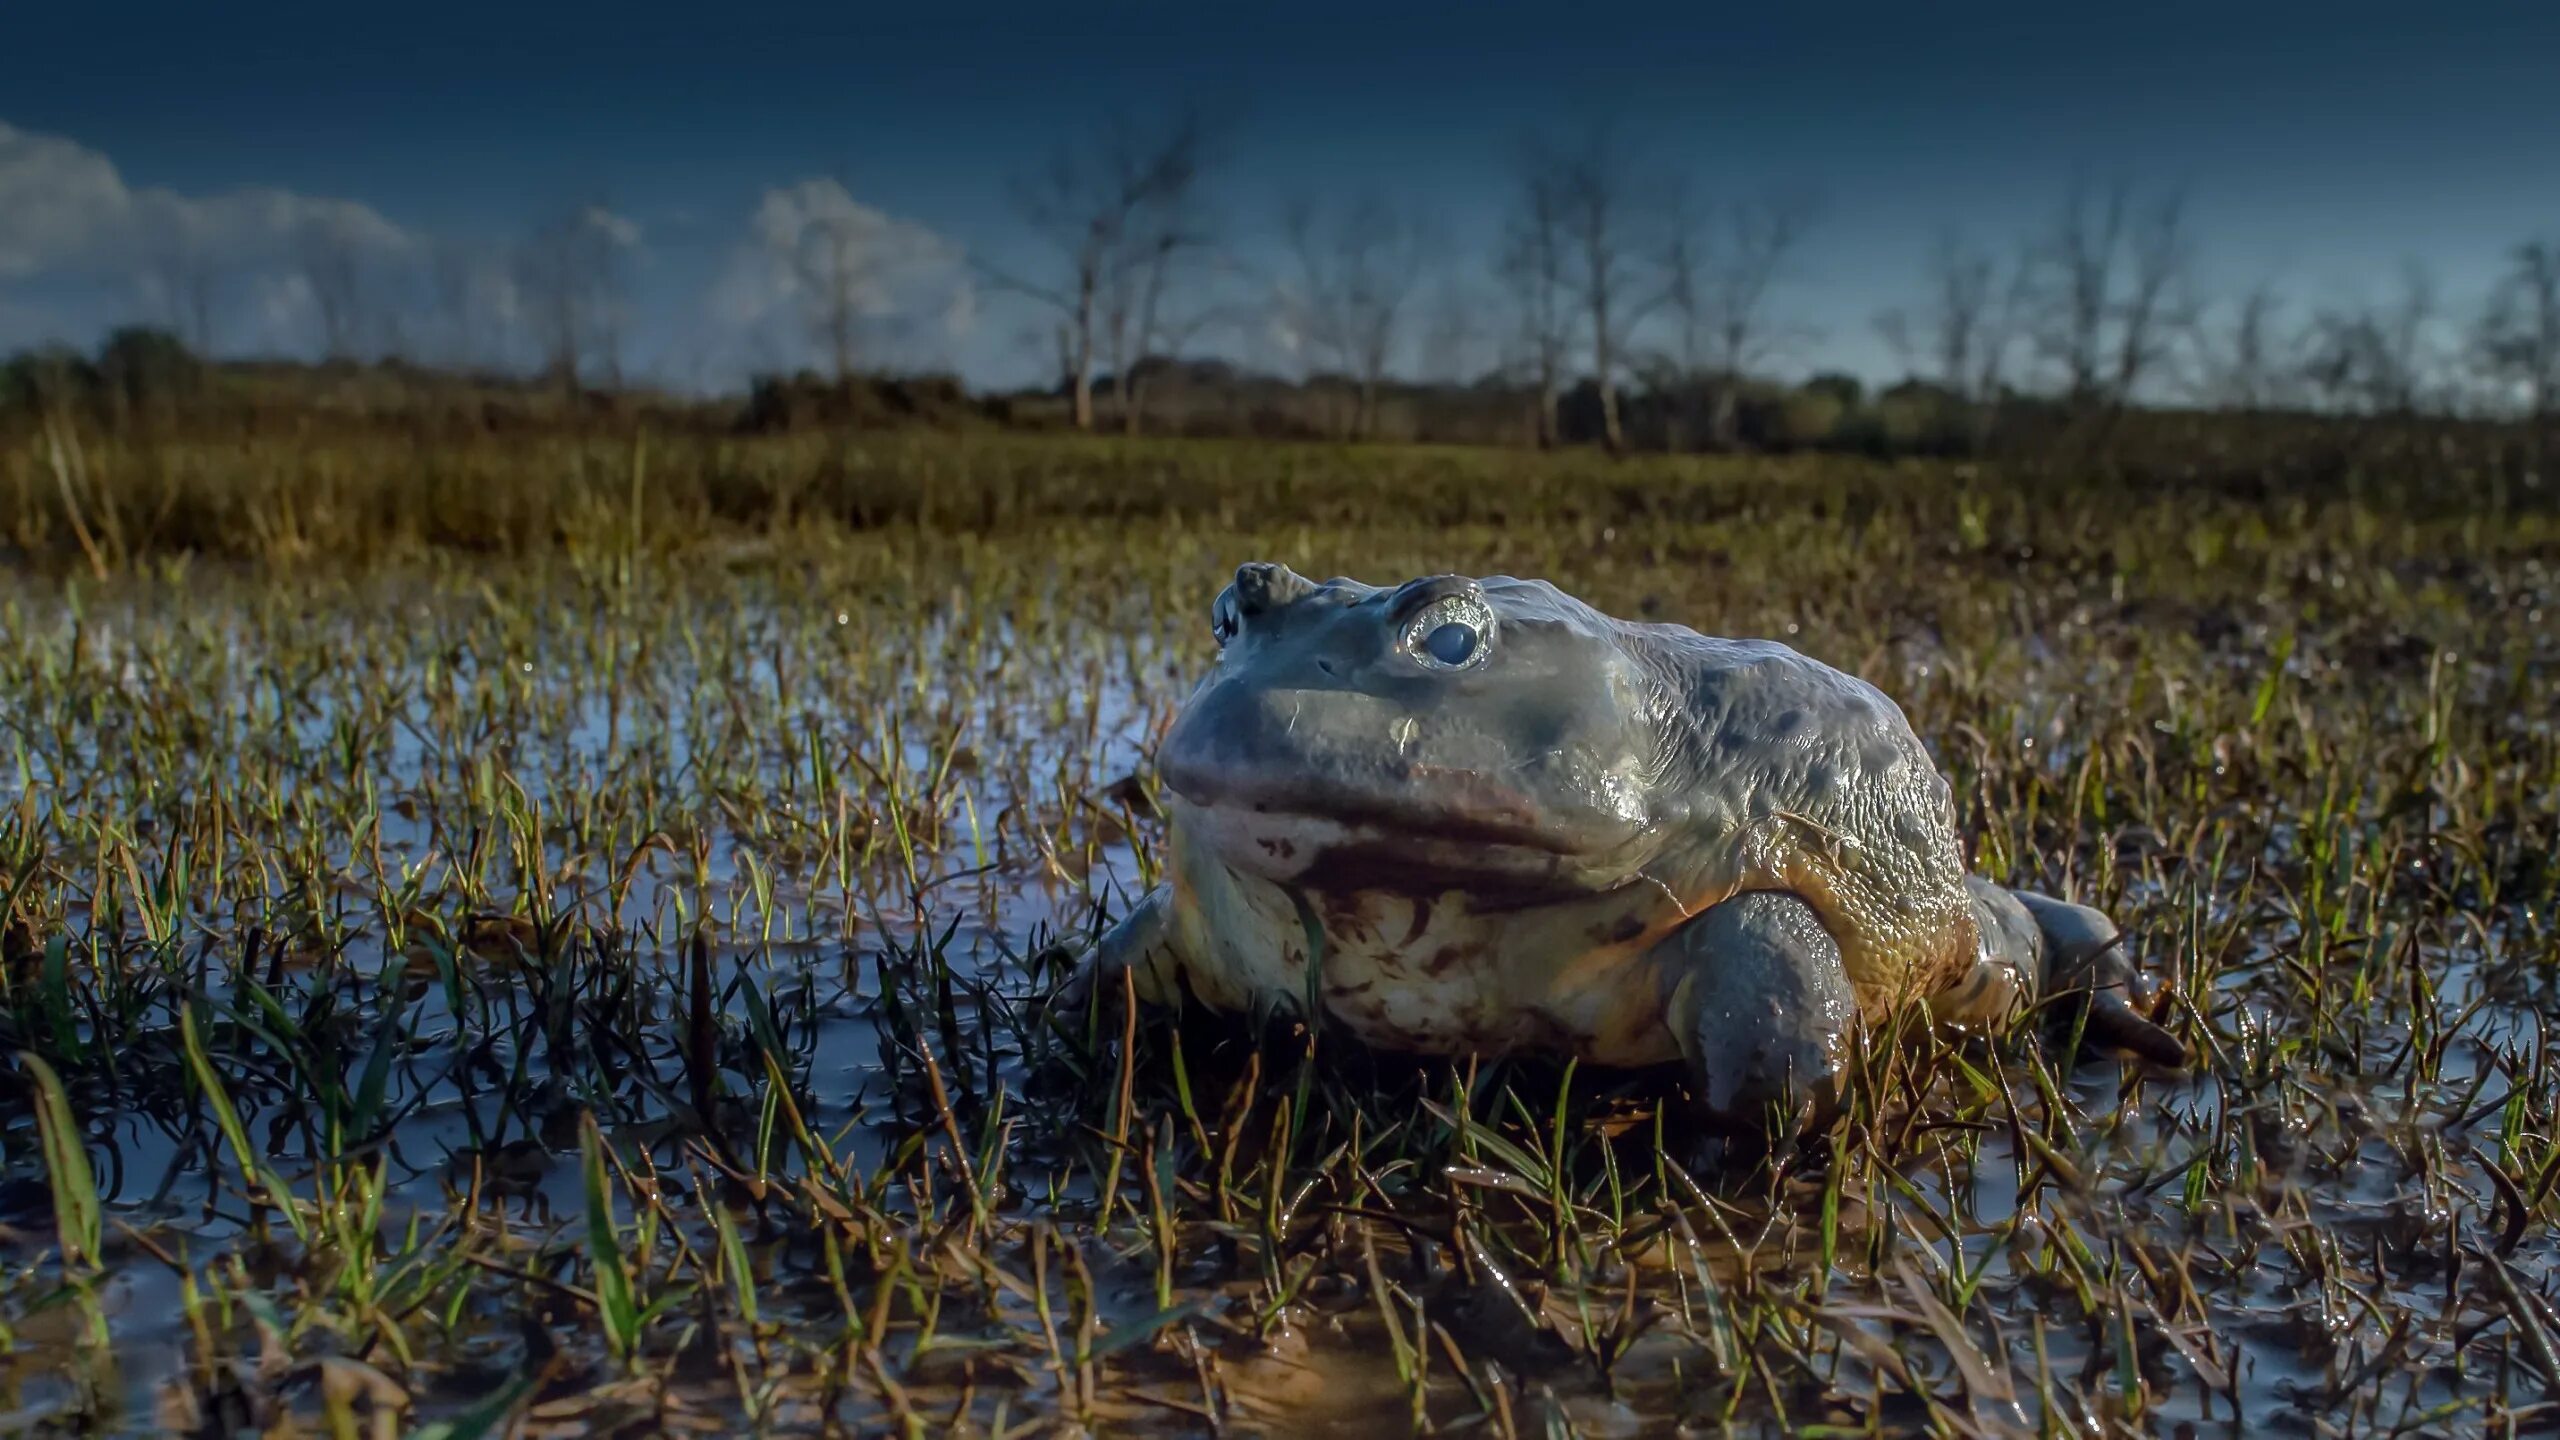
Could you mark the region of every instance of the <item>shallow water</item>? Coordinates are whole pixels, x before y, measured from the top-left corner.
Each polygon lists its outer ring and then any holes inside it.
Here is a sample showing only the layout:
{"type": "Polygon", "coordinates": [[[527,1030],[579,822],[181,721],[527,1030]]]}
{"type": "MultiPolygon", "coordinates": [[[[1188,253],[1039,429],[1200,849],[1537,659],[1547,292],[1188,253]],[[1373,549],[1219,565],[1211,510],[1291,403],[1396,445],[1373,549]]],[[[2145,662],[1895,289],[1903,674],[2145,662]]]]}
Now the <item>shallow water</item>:
{"type": "MultiPolygon", "coordinates": [[[[2380,596],[2326,617],[2264,595],[2265,618],[2195,639],[2053,581],[2021,646],[2010,614],[1968,608],[1957,570],[1914,614],[1803,609],[1797,641],[1895,692],[1951,773],[1985,865],[2106,901],[2170,973],[2201,1064],[2181,1078],[2087,1062],[2041,1083],[2017,1048],[1966,1051],[1988,1088],[1934,1070],[1837,1156],[1767,1175],[1667,1179],[1645,1120],[1614,1139],[1554,1118],[1651,1105],[1662,1077],[1560,1076],[1528,1064],[1465,1091],[1472,1126],[1447,1125],[1464,1067],[1408,1066],[1218,1025],[1143,1026],[1121,1122],[1115,1047],[1039,1060],[1019,1018],[1043,946],[1127,905],[1153,873],[1147,754],[1207,650],[1194,557],[1177,546],[1093,581],[981,569],[923,588],[858,555],[739,575],[658,574],[641,587],[449,573],[297,588],[210,579],[76,595],[28,584],[0,658],[0,830],[34,950],[11,955],[10,1037],[64,1071],[113,1224],[94,1300],[113,1349],[84,1349],[81,1306],[61,1300],[30,1108],[6,1100],[13,1413],[139,1432],[225,1402],[311,1416],[324,1354],[403,1374],[415,1415],[445,1414],[519,1373],[562,1425],[684,1412],[781,1426],[1073,1413],[1098,1430],[1401,1433],[1424,1420],[1595,1435],[1832,1423],[1995,1433],[2252,1425],[2336,1432],[2534,1417],[2533,1334],[2554,1316],[2552,978],[2554,641],[2514,629],[2476,635],[2463,661],[2364,652],[2380,596]],[[187,1005],[265,1163],[310,1205],[358,1159],[381,1162],[380,1211],[352,1224],[387,1274],[465,1248],[477,1257],[384,1329],[349,1286],[347,1242],[300,1245],[259,1209],[189,1077],[175,1015],[187,1005]],[[604,1361],[591,1288],[579,1130],[588,1112],[640,1185],[615,1201],[644,1285],[694,1294],[659,1319],[641,1380],[604,1361]],[[818,1189],[858,1198],[845,1243],[889,1273],[828,1278],[818,1189]],[[357,1089],[385,1053],[372,1134],[334,1134],[319,1091],[357,1089]],[[696,1026],[686,939],[703,925],[714,1023],[696,1026]],[[735,1206],[740,1260],[717,1259],[712,1204],[735,1206]],[[44,945],[59,941],[67,1005],[50,1009],[44,945]],[[847,1182],[795,1143],[783,1095],[847,1182]],[[731,1291],[742,1263],[759,1287],[752,1323],[731,1291]],[[843,1328],[868,1315],[888,1328],[846,1351],[843,1328]]],[[[1637,572],[1596,577],[1594,599],[1763,622],[1788,605],[1751,576],[1637,572]]],[[[2453,596],[2398,615],[2410,632],[2462,624],[2453,596]]]]}

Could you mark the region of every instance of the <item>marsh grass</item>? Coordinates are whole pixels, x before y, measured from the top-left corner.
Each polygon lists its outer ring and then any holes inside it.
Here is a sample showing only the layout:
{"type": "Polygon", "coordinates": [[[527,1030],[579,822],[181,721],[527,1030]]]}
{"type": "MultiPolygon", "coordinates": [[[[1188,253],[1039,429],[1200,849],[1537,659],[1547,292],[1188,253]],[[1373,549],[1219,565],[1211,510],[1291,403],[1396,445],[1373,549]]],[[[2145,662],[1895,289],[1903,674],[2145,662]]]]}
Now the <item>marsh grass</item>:
{"type": "Polygon", "coordinates": [[[9,1411],[56,1430],[551,1431],[1473,1433],[2111,1434],[2290,1423],[2336,1435],[2547,1429],[2560,1379],[2560,1065],[2545,1037],[2560,949],[2560,737],[2553,731],[2560,527],[2533,496],[2453,474],[2125,490],[2022,474],[1808,462],[1605,464],[1584,458],[910,441],[668,454],[641,442],[519,452],[85,450],[70,487],[13,455],[0,506],[30,562],[0,600],[0,1049],[25,1055],[2,1089],[9,1411]],[[1951,776],[1980,870],[2107,906],[2171,983],[2166,1018],[2200,1057],[2184,1077],[2122,1069],[2035,1025],[1990,1045],[1900,1027],[1868,1047],[1841,1126],[1778,1164],[1740,1164],[1687,1134],[1670,1080],[1527,1061],[1420,1063],[1364,1053],[1333,1033],[1135,1012],[1109,993],[1063,1032],[1030,1021],[1071,946],[1150,882],[1159,834],[1148,751],[1206,652],[1206,602],[1243,558],[1385,579],[1446,569],[1546,575],[1612,612],[1783,639],[1876,680],[1901,700],[1951,776]]]}

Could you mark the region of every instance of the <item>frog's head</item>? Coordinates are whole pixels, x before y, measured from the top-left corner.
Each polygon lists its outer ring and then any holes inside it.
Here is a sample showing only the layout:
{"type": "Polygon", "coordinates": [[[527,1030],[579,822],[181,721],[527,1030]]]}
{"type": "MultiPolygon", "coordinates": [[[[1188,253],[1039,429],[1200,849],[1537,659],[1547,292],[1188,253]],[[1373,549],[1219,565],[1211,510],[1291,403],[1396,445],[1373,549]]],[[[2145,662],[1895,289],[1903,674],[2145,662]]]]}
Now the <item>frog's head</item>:
{"type": "Polygon", "coordinates": [[[1222,654],[1165,737],[1159,757],[1178,823],[1233,869],[1322,888],[1464,890],[1493,899],[1529,899],[1610,888],[1634,875],[1658,844],[1653,794],[1669,760],[1673,696],[1622,644],[1616,623],[1542,581],[1433,575],[1388,590],[1340,578],[1317,584],[1277,564],[1244,565],[1210,612],[1222,654]]]}

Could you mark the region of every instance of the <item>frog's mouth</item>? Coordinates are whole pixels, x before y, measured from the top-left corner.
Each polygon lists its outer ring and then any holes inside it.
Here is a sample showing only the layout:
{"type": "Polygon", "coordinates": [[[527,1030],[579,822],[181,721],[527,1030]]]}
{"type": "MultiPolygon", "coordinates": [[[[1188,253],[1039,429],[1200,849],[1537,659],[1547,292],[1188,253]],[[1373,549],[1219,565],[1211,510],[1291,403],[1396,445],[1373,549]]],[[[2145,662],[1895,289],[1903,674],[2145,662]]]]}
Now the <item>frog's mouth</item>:
{"type": "Polygon", "coordinates": [[[1223,663],[1178,715],[1156,751],[1178,834],[1234,872],[1321,888],[1394,889],[1408,893],[1477,892],[1489,899],[1609,889],[1638,871],[1657,840],[1643,729],[1627,718],[1623,697],[1558,695],[1574,672],[1549,665],[1530,679],[1471,690],[1422,675],[1412,661],[1371,658],[1366,671],[1343,657],[1269,643],[1223,663]],[[1394,663],[1417,673],[1370,673],[1394,663]]]}
{"type": "Polygon", "coordinates": [[[1634,835],[1593,836],[1555,822],[1526,797],[1486,784],[1471,772],[1431,778],[1427,804],[1340,787],[1298,785],[1283,793],[1261,793],[1167,770],[1173,824],[1232,869],[1271,880],[1327,890],[1382,890],[1429,895],[1460,889],[1490,897],[1537,898],[1605,890],[1636,868],[1626,853],[1634,835]]]}

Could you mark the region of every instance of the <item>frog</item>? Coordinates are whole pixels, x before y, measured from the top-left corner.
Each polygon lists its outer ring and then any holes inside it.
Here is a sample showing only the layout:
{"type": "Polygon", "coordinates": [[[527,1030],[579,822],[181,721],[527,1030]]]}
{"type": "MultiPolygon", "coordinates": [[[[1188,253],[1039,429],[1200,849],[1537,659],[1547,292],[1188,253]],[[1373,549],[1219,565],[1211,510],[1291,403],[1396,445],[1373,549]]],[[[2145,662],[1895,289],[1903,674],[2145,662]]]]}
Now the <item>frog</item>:
{"type": "Polygon", "coordinates": [[[1159,880],[1087,948],[1056,1000],[1069,1009],[1124,985],[1142,1003],[1322,1022],[1381,1052],[1477,1057],[1540,1053],[1613,1068],[1683,1067],[1703,1120],[1726,1129],[1804,1133],[1837,1113],[1857,1046],[1898,1015],[1918,1013],[1931,1025],[2002,1034],[2027,1011],[2068,1012],[2093,1050],[2171,1068],[2187,1058],[2117,927],[2100,910],[1970,873],[1950,785],[1899,705],[1874,685],[1773,639],[1719,638],[1676,624],[1615,619],[1544,580],[1434,573],[1386,587],[1256,561],[1238,568],[1209,609],[1217,656],[1175,712],[1155,752],[1164,824],[1159,880]]]}

